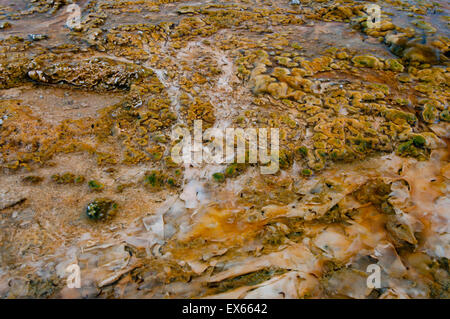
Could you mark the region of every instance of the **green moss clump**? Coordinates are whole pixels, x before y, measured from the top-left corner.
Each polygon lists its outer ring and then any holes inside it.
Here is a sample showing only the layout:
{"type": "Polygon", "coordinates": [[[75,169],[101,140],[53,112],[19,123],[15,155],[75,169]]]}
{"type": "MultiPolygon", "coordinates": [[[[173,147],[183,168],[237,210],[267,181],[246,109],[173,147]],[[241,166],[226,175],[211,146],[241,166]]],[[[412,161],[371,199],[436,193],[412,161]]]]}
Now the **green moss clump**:
{"type": "Polygon", "coordinates": [[[103,190],[104,186],[103,184],[99,182],[94,180],[90,180],[88,183],[89,189],[95,191],[99,191],[103,190]]]}
{"type": "Polygon", "coordinates": [[[397,151],[402,154],[408,151],[413,144],[413,143],[410,139],[409,141],[402,143],[399,145],[397,151]]]}
{"type": "Polygon", "coordinates": [[[158,143],[165,143],[167,140],[165,136],[161,134],[156,134],[153,136],[153,140],[158,143]]]}
{"type": "Polygon", "coordinates": [[[312,176],[313,173],[312,170],[306,168],[302,170],[301,173],[302,175],[307,177],[312,176]]]}
{"type": "Polygon", "coordinates": [[[143,179],[144,186],[149,187],[154,190],[158,190],[165,186],[174,187],[178,187],[181,185],[182,171],[179,169],[177,169],[171,173],[165,173],[161,171],[155,170],[146,173],[143,179]]]}
{"type": "Polygon", "coordinates": [[[161,159],[163,155],[163,153],[161,152],[155,152],[151,154],[152,157],[154,161],[158,161],[161,160],[161,159]]]}
{"type": "Polygon", "coordinates": [[[230,177],[234,176],[236,172],[237,165],[236,164],[232,164],[226,168],[225,171],[225,176],[230,177]]]}
{"type": "Polygon", "coordinates": [[[419,147],[423,148],[425,146],[426,142],[425,138],[421,135],[414,135],[412,139],[413,143],[416,147],[419,147]]]}
{"type": "Polygon", "coordinates": [[[422,113],[423,120],[428,123],[433,123],[437,120],[438,114],[436,107],[430,104],[426,104],[424,109],[422,113]]]}
{"type": "Polygon", "coordinates": [[[286,169],[290,167],[292,165],[293,161],[293,155],[290,151],[286,150],[281,150],[279,154],[279,165],[281,169],[286,169]]]}
{"type": "Polygon", "coordinates": [[[162,187],[166,182],[166,176],[160,172],[155,170],[147,174],[146,175],[144,178],[144,182],[145,184],[155,188],[162,187]]]}
{"type": "Polygon", "coordinates": [[[415,135],[407,141],[400,144],[397,149],[397,155],[405,157],[413,157],[419,160],[424,160],[428,159],[429,151],[425,148],[426,142],[425,138],[420,135],[415,135]]]}
{"type": "Polygon", "coordinates": [[[76,176],[70,173],[66,173],[62,175],[56,174],[52,175],[51,178],[52,181],[58,184],[64,184],[73,183],[75,177],[76,176]]]}
{"type": "Polygon", "coordinates": [[[109,199],[103,198],[99,198],[90,203],[89,203],[86,209],[86,214],[89,219],[98,221],[99,220],[104,220],[112,217],[116,214],[118,206],[117,203],[109,199]]]}
{"type": "Polygon", "coordinates": [[[353,139],[353,142],[356,147],[356,151],[362,153],[368,152],[372,147],[371,142],[370,140],[360,137],[353,139]]]}
{"type": "Polygon", "coordinates": [[[303,49],[303,47],[297,42],[293,42],[291,45],[292,48],[299,50],[303,49]]]}
{"type": "Polygon", "coordinates": [[[216,172],[218,173],[215,173],[212,175],[213,179],[217,182],[224,182],[225,178],[225,175],[222,173],[216,172]]]}
{"type": "Polygon", "coordinates": [[[306,146],[302,146],[298,148],[297,151],[302,157],[307,157],[308,153],[308,150],[306,146]]]}
{"type": "Polygon", "coordinates": [[[339,162],[339,161],[346,162],[351,162],[355,160],[358,157],[356,153],[353,151],[349,149],[343,148],[339,149],[337,149],[333,150],[330,154],[330,158],[332,161],[339,162]]]}
{"type": "Polygon", "coordinates": [[[71,173],[65,173],[61,175],[59,174],[55,174],[51,176],[52,181],[58,184],[79,184],[84,182],[85,180],[84,176],[80,175],[77,175],[77,176],[71,173]]]}
{"type": "Polygon", "coordinates": [[[440,114],[440,119],[443,121],[450,122],[450,113],[448,109],[443,111],[440,114]]]}
{"type": "Polygon", "coordinates": [[[83,183],[85,181],[85,177],[83,176],[76,176],[74,180],[74,183],[79,184],[83,183]]]}
{"type": "Polygon", "coordinates": [[[404,71],[404,66],[398,61],[400,60],[394,59],[388,59],[386,62],[387,65],[389,69],[395,72],[399,72],[399,73],[404,71]]]}

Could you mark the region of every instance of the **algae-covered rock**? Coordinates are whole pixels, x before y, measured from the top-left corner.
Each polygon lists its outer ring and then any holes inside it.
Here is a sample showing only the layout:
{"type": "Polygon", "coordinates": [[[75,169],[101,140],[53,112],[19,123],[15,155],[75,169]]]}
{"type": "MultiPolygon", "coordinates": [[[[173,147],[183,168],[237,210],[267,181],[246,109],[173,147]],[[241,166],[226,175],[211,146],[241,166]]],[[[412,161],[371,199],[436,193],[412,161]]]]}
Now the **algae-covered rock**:
{"type": "Polygon", "coordinates": [[[285,98],[287,95],[288,85],[284,82],[276,82],[268,85],[267,90],[267,92],[273,96],[273,97],[278,99],[283,98],[285,98]]]}
{"type": "Polygon", "coordinates": [[[22,59],[17,59],[14,61],[10,61],[0,62],[0,74],[3,74],[0,77],[0,89],[4,89],[9,88],[20,85],[26,78],[27,70],[27,61],[22,59]]]}
{"type": "Polygon", "coordinates": [[[442,121],[450,122],[450,112],[447,108],[447,110],[442,111],[439,116],[442,121]]]}
{"type": "Polygon", "coordinates": [[[404,52],[403,57],[408,60],[413,61],[418,61],[416,62],[435,64],[439,63],[440,59],[438,50],[430,46],[422,45],[418,44],[416,45],[406,49],[404,52]]]}
{"type": "Polygon", "coordinates": [[[439,114],[437,109],[434,105],[430,104],[427,103],[424,107],[424,109],[422,113],[422,117],[425,122],[430,123],[434,123],[438,118],[439,114]]]}
{"type": "Polygon", "coordinates": [[[395,72],[402,72],[404,71],[404,67],[399,60],[395,59],[390,59],[386,60],[387,67],[391,70],[395,72]]]}
{"type": "Polygon", "coordinates": [[[383,67],[383,63],[380,61],[375,57],[367,55],[362,55],[364,56],[355,56],[352,60],[355,66],[360,67],[365,67],[379,69],[383,67]]]}
{"type": "Polygon", "coordinates": [[[386,34],[385,41],[389,48],[394,54],[407,60],[411,62],[417,62],[424,63],[435,64],[439,63],[440,59],[440,54],[439,50],[428,44],[424,42],[424,38],[415,38],[403,33],[395,34],[386,34]]]}
{"type": "Polygon", "coordinates": [[[51,84],[68,84],[76,87],[99,90],[128,90],[134,82],[146,75],[152,75],[151,71],[133,64],[119,62],[104,58],[91,58],[91,59],[73,62],[64,62],[52,63],[51,65],[37,66],[28,72],[28,77],[34,81],[51,84]]]}
{"type": "Polygon", "coordinates": [[[258,94],[267,92],[270,84],[275,81],[275,79],[269,75],[265,75],[259,74],[261,75],[257,75],[250,81],[250,85],[252,88],[253,93],[257,95],[258,94]]]}
{"type": "Polygon", "coordinates": [[[78,184],[83,183],[85,179],[84,176],[80,175],[76,175],[72,173],[68,172],[67,173],[61,174],[55,174],[51,176],[51,180],[56,183],[59,184],[78,184]]]}
{"type": "Polygon", "coordinates": [[[380,24],[379,28],[378,28],[379,30],[384,32],[385,31],[394,30],[396,27],[393,23],[384,19],[383,19],[380,24]]]}
{"type": "Polygon", "coordinates": [[[413,80],[411,76],[407,74],[399,74],[397,77],[398,81],[404,83],[408,83],[413,81],[411,80],[413,80]]]}
{"type": "Polygon", "coordinates": [[[344,52],[340,52],[336,53],[336,58],[342,60],[348,59],[349,58],[349,54],[348,56],[347,52],[343,51],[344,52]]]}
{"type": "Polygon", "coordinates": [[[405,157],[413,157],[419,160],[427,160],[429,155],[429,150],[426,148],[427,144],[426,138],[421,135],[417,134],[411,136],[407,141],[400,143],[397,149],[397,155],[405,157]]]}
{"type": "Polygon", "coordinates": [[[412,22],[415,25],[419,28],[427,32],[432,33],[434,33],[438,30],[429,23],[425,21],[421,20],[416,20],[412,22]]]}
{"type": "Polygon", "coordinates": [[[282,81],[287,77],[285,76],[289,76],[291,72],[290,70],[286,68],[277,67],[273,69],[272,76],[273,76],[279,80],[282,81]]]}

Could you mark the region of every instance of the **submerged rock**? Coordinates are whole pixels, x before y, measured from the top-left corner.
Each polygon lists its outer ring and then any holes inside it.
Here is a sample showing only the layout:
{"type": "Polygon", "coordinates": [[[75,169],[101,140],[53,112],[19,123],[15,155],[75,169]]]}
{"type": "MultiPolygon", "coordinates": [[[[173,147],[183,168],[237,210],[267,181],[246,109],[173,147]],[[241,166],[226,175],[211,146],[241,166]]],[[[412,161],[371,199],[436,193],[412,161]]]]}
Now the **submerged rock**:
{"type": "Polygon", "coordinates": [[[396,59],[388,59],[386,62],[386,63],[390,70],[394,71],[395,72],[403,72],[404,70],[404,66],[396,59]]]}
{"type": "Polygon", "coordinates": [[[440,54],[439,50],[427,44],[424,39],[411,38],[404,34],[389,34],[385,36],[385,41],[391,51],[396,55],[410,61],[414,61],[422,63],[437,64],[440,62],[440,54]]]}
{"type": "Polygon", "coordinates": [[[372,68],[379,69],[383,67],[383,63],[380,61],[375,57],[367,55],[362,55],[364,56],[355,56],[352,60],[355,65],[355,66],[362,67],[367,67],[372,68]]]}

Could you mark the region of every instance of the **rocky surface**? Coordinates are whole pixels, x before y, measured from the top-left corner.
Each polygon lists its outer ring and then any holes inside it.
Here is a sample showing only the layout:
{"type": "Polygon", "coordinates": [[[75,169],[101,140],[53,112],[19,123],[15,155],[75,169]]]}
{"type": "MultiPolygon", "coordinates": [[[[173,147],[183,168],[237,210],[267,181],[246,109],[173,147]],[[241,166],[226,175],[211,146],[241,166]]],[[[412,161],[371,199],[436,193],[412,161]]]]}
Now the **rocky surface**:
{"type": "Polygon", "coordinates": [[[373,1],[266,1],[260,0],[224,1],[56,1],[3,1],[0,7],[0,290],[1,298],[195,298],[331,298],[449,298],[450,219],[449,94],[449,6],[445,1],[378,1],[381,11],[380,26],[369,27],[367,5],[373,1]],[[174,128],[193,129],[194,120],[203,120],[203,128],[280,128],[280,171],[272,175],[260,174],[260,164],[209,164],[177,165],[170,156],[174,128]],[[72,290],[66,286],[67,265],[80,265],[82,288],[72,290]],[[367,287],[367,267],[373,263],[381,268],[381,288],[367,287]],[[81,13],[80,26],[70,28],[68,6],[77,3],[81,13]]]}

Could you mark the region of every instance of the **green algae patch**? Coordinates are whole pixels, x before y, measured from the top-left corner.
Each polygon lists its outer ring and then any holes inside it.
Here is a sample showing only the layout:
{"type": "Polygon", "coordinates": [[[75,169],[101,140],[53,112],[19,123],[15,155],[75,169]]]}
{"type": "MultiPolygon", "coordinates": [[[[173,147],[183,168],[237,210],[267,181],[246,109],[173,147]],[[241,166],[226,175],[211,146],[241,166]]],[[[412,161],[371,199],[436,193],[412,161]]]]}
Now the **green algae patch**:
{"type": "Polygon", "coordinates": [[[397,149],[397,155],[405,157],[413,157],[419,160],[427,160],[429,157],[429,151],[426,147],[426,139],[421,135],[413,135],[410,139],[400,144],[397,149]]]}
{"type": "MultiPolygon", "coordinates": [[[[248,164],[244,163],[234,163],[227,166],[227,167],[224,172],[225,177],[230,178],[238,176],[246,170],[248,164]]],[[[248,155],[249,154],[245,155],[248,156],[248,155]]],[[[245,159],[248,160],[248,158],[245,159]]]]}
{"type": "Polygon", "coordinates": [[[213,179],[217,182],[221,182],[220,183],[225,181],[225,175],[223,173],[217,172],[219,173],[215,173],[212,175],[213,179]]]}
{"type": "Polygon", "coordinates": [[[4,22],[0,23],[0,30],[4,30],[10,28],[12,26],[11,23],[7,22],[4,22]]]}
{"type": "Polygon", "coordinates": [[[145,173],[143,180],[143,185],[152,191],[158,191],[165,187],[179,187],[181,184],[182,176],[182,172],[179,168],[174,170],[171,170],[166,172],[158,170],[153,170],[145,173]]]}
{"type": "Polygon", "coordinates": [[[144,183],[149,186],[154,188],[158,188],[163,186],[164,185],[166,181],[166,177],[165,174],[155,170],[148,173],[144,178],[144,183]]]}
{"type": "Polygon", "coordinates": [[[408,123],[410,125],[414,125],[417,121],[417,117],[413,114],[409,112],[406,112],[398,110],[390,109],[385,109],[386,115],[385,115],[387,119],[393,121],[394,123],[401,124],[404,122],[408,123]]]}
{"type": "Polygon", "coordinates": [[[370,203],[377,207],[382,214],[389,215],[395,215],[395,211],[393,207],[389,202],[389,197],[391,193],[391,184],[386,184],[383,180],[378,178],[369,181],[354,192],[353,195],[357,201],[361,203],[366,204],[370,203]]]}
{"type": "Polygon", "coordinates": [[[104,185],[101,183],[95,180],[91,180],[88,182],[88,186],[91,191],[100,191],[104,189],[104,185]]]}
{"type": "Polygon", "coordinates": [[[297,149],[297,153],[301,155],[302,157],[306,158],[308,155],[308,150],[306,146],[302,146],[297,149]]]}
{"type": "Polygon", "coordinates": [[[443,121],[450,122],[450,114],[449,110],[445,110],[440,113],[440,119],[443,121]]]}
{"type": "Polygon", "coordinates": [[[412,139],[414,146],[419,147],[424,147],[426,143],[426,139],[421,135],[414,135],[412,139]]]}
{"type": "Polygon", "coordinates": [[[80,184],[84,182],[85,178],[84,176],[80,175],[76,175],[72,173],[65,173],[63,174],[55,174],[51,176],[51,180],[56,183],[59,184],[80,184]]]}
{"type": "Polygon", "coordinates": [[[301,174],[306,177],[308,177],[312,176],[313,173],[314,172],[310,169],[305,168],[307,169],[302,169],[301,174]]]}
{"type": "Polygon", "coordinates": [[[431,124],[435,122],[438,118],[439,114],[437,109],[434,105],[430,104],[426,104],[422,113],[422,117],[424,121],[431,124]]]}

